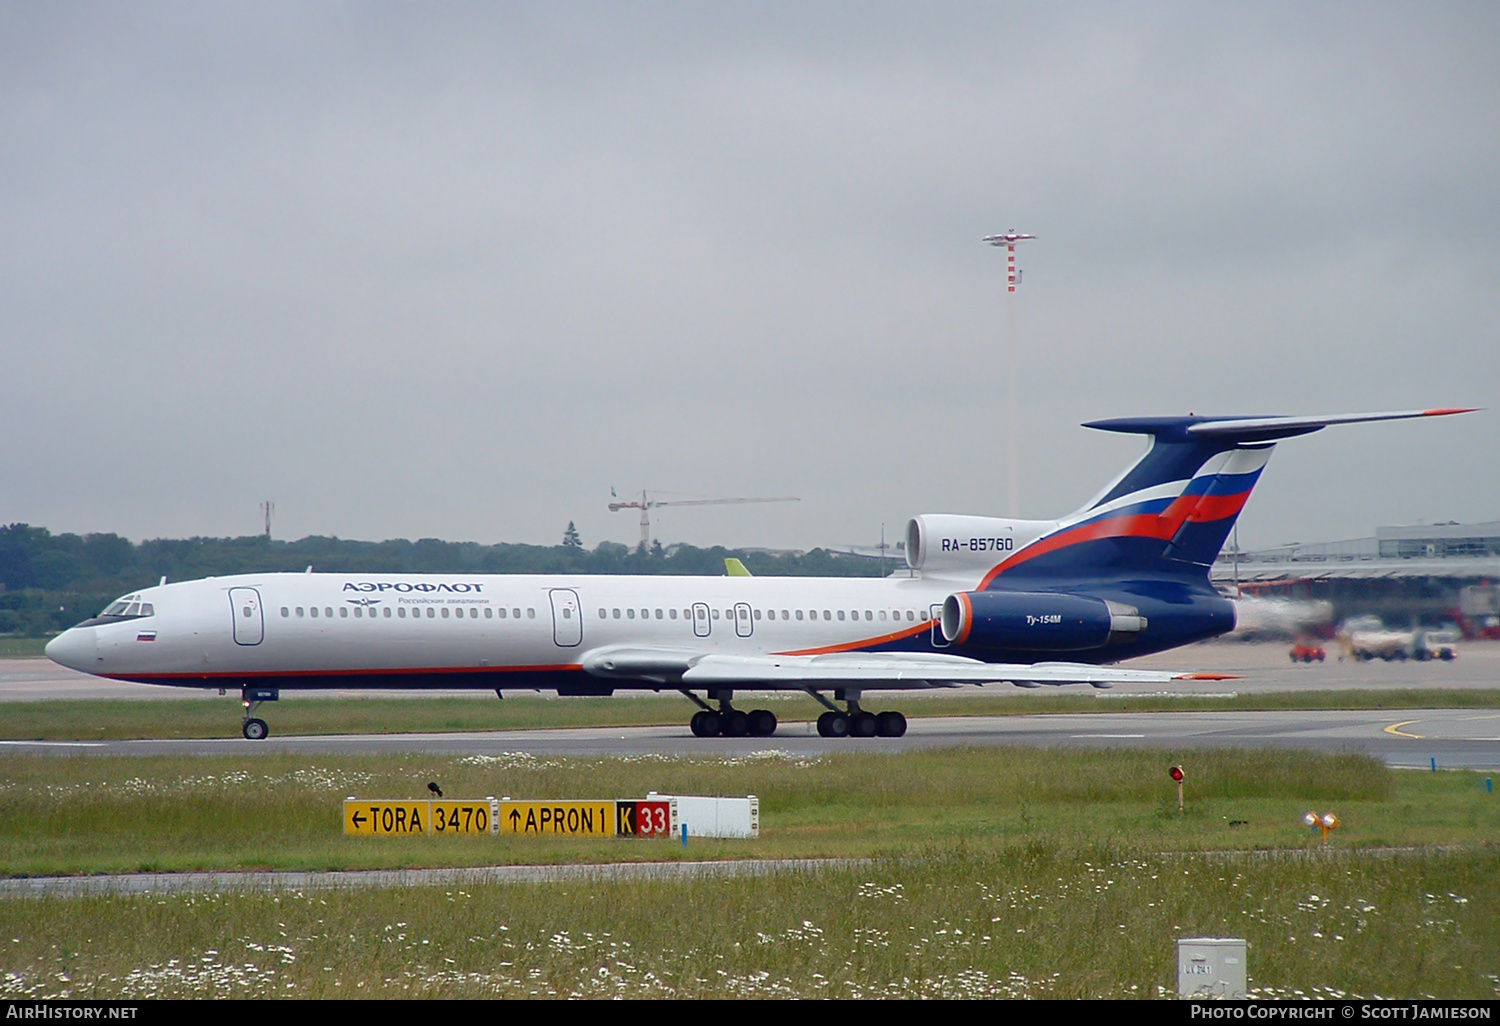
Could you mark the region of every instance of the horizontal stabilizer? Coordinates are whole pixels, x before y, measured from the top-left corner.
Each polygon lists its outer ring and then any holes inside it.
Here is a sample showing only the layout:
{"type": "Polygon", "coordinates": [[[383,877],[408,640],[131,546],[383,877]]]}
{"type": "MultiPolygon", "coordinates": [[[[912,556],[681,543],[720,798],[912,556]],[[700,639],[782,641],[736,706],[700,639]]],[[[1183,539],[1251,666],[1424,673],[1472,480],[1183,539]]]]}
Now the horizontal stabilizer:
{"type": "Polygon", "coordinates": [[[1242,436],[1256,434],[1269,439],[1316,430],[1332,425],[1443,416],[1476,411],[1474,408],[1441,408],[1427,410],[1306,417],[1269,417],[1238,419],[1212,420],[1192,425],[1187,429],[1189,434],[1196,437],[1242,436]]]}
{"type": "Polygon", "coordinates": [[[1254,444],[1311,433],[1331,425],[1442,416],[1472,412],[1477,408],[1438,408],[1434,409],[1302,417],[1270,416],[1240,417],[1213,417],[1195,416],[1118,418],[1084,423],[1085,427],[1112,432],[1150,435],[1167,442],[1219,442],[1223,444],[1254,444]]]}

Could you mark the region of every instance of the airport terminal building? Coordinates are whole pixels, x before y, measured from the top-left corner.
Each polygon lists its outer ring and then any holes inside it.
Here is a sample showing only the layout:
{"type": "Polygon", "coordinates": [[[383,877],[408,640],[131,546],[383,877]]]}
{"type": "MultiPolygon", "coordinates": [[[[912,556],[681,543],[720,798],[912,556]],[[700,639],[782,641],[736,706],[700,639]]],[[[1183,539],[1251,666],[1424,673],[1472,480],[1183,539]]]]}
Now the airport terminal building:
{"type": "Polygon", "coordinates": [[[1475,524],[1444,523],[1429,525],[1379,527],[1373,537],[1242,552],[1225,549],[1212,568],[1212,581],[1223,590],[1274,596],[1317,599],[1332,602],[1336,619],[1375,613],[1391,626],[1457,624],[1467,636],[1500,637],[1500,520],[1475,524]]]}

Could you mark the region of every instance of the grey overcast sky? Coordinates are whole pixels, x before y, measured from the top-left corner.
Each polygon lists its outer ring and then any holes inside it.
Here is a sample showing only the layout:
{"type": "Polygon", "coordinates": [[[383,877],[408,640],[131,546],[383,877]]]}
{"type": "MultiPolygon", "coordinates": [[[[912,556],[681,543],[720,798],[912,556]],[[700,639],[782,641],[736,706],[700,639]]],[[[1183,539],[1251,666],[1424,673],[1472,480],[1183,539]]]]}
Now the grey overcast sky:
{"type": "Polygon", "coordinates": [[[1158,413],[1316,413],[1460,405],[1492,408],[1457,419],[1334,429],[1281,445],[1241,523],[1245,546],[1361,536],[1379,524],[1500,519],[1500,5],[1489,3],[718,4],[4,3],[0,25],[0,521],[148,537],[255,533],[261,499],[277,502],[276,535],[555,542],[572,519],[586,542],[636,539],[634,514],[608,514],[609,490],[661,489],[663,498],[798,494],[801,504],[661,511],[664,541],[795,547],[873,542],[918,512],[1006,513],[1006,377],[1020,385],[1021,514],[1049,518],[1073,509],[1142,449],[1139,440],[1080,430],[1081,420],[1158,413]],[[1015,366],[1005,364],[1004,253],[978,241],[1009,226],[1040,236],[1022,248],[1015,366]]]}

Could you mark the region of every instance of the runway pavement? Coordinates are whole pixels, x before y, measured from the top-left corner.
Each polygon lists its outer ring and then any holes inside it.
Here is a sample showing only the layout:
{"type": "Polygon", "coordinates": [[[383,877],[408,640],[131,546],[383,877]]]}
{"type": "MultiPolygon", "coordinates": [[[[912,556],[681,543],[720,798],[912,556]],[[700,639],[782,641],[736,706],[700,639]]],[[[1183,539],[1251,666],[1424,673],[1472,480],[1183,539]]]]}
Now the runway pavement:
{"type": "Polygon", "coordinates": [[[538,756],[591,757],[745,757],[772,751],[795,757],[846,751],[894,752],[917,748],[995,746],[1149,747],[1176,750],[1207,747],[1282,747],[1337,752],[1364,752],[1397,767],[1428,768],[1434,758],[1439,768],[1500,770],[1500,711],[1447,710],[1206,712],[912,718],[906,737],[898,739],[823,739],[806,723],[784,725],[772,739],[699,739],[682,726],[415,734],[272,737],[256,743],[239,739],[210,739],[71,742],[0,741],[0,751],[57,755],[253,755],[274,752],[367,754],[389,752],[478,755],[525,753],[538,756]]]}

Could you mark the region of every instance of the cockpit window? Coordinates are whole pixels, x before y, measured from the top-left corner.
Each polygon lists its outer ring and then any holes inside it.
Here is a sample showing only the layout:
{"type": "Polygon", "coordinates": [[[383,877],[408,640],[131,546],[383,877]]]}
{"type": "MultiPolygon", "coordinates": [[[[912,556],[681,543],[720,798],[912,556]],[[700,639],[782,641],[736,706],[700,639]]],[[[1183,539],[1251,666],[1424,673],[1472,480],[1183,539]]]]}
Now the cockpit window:
{"type": "Polygon", "coordinates": [[[139,593],[122,597],[109,605],[98,615],[77,625],[81,627],[88,626],[96,626],[133,619],[154,616],[154,607],[152,603],[140,601],[139,593]]]}

